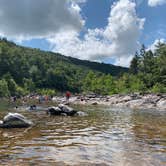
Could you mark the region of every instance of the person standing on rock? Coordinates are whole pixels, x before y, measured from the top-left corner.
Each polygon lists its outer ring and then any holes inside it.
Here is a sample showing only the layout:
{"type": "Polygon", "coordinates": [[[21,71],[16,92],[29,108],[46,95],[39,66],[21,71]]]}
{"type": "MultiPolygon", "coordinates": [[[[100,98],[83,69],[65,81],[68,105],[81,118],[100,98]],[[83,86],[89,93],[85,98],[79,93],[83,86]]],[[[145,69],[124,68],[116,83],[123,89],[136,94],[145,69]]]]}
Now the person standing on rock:
{"type": "Polygon", "coordinates": [[[66,101],[69,101],[70,96],[71,98],[71,94],[68,90],[66,93],[66,101]]]}

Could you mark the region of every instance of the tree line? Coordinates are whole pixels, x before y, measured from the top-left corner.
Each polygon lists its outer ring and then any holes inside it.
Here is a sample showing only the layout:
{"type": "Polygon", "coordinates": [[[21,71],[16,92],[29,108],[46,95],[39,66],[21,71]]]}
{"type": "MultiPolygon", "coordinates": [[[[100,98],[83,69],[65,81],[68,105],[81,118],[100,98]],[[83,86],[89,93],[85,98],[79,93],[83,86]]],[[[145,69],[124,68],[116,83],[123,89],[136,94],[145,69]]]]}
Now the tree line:
{"type": "Polygon", "coordinates": [[[98,75],[93,72],[89,72],[85,78],[85,81],[83,86],[83,90],[86,91],[90,91],[102,94],[108,95],[120,93],[124,94],[127,93],[141,92],[142,93],[166,93],[166,45],[165,43],[161,43],[159,42],[156,46],[156,51],[155,49],[153,53],[151,50],[146,50],[145,46],[143,44],[139,52],[136,52],[130,64],[129,72],[127,72],[116,78],[109,75],[102,74],[101,76],[98,75]]]}
{"type": "Polygon", "coordinates": [[[60,54],[42,51],[38,49],[34,49],[18,46],[14,43],[10,42],[5,39],[0,39],[0,97],[17,96],[21,96],[33,93],[53,95],[65,92],[67,89],[73,93],[87,93],[92,92],[105,95],[120,93],[145,92],[159,92],[166,93],[166,44],[158,43],[155,52],[150,51],[146,51],[145,46],[142,46],[141,50],[137,53],[135,55],[131,62],[129,69],[110,65],[78,60],[74,58],[64,56],[60,54]]]}

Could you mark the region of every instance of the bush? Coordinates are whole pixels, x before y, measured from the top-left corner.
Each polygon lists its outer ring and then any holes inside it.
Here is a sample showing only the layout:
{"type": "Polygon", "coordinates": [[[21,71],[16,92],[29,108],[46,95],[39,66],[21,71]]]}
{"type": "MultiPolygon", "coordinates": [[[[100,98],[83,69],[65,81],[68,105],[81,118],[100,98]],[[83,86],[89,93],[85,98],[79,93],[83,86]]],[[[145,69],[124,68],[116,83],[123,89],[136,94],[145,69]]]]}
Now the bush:
{"type": "Polygon", "coordinates": [[[53,96],[57,94],[57,92],[55,90],[51,89],[38,89],[37,92],[38,94],[45,95],[53,96]]]}
{"type": "Polygon", "coordinates": [[[152,87],[151,91],[155,93],[166,93],[166,86],[165,86],[162,84],[158,83],[156,84],[152,87]]]}
{"type": "Polygon", "coordinates": [[[9,97],[10,96],[10,92],[9,91],[7,82],[3,79],[1,80],[0,81],[0,97],[9,97]]]}
{"type": "Polygon", "coordinates": [[[23,96],[27,95],[29,92],[23,88],[19,86],[17,86],[16,89],[16,96],[20,97],[23,96]]]}

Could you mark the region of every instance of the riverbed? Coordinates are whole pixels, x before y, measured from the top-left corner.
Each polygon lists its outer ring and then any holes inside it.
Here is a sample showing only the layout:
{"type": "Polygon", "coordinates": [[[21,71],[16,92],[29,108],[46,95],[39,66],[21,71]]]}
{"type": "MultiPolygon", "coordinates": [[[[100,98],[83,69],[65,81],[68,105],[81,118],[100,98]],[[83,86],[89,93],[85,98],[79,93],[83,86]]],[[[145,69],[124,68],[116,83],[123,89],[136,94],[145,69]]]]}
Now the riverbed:
{"type": "Polygon", "coordinates": [[[0,129],[0,165],[61,165],[59,166],[68,165],[106,165],[121,166],[125,165],[130,166],[138,166],[143,165],[148,166],[150,165],[161,166],[166,164],[166,112],[153,109],[141,110],[125,108],[119,108],[107,106],[76,106],[74,107],[80,111],[84,111],[88,115],[79,117],[49,116],[42,110],[32,111],[28,111],[24,109],[19,110],[15,110],[11,108],[6,108],[6,104],[5,107],[0,108],[0,119],[8,112],[18,112],[24,115],[35,123],[33,127],[22,129],[0,129]]]}

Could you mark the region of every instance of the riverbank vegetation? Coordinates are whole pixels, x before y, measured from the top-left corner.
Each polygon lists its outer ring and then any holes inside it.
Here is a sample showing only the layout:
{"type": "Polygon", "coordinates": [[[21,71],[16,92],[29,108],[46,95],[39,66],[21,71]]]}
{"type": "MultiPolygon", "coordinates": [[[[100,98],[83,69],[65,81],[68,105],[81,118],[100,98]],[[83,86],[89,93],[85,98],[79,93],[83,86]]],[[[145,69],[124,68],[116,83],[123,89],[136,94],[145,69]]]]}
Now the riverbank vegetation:
{"type": "Polygon", "coordinates": [[[32,93],[55,95],[58,93],[62,93],[69,89],[73,93],[85,93],[94,92],[99,94],[108,95],[119,93],[144,92],[155,92],[166,93],[166,44],[158,43],[157,48],[154,53],[151,51],[146,51],[144,46],[142,46],[141,50],[136,54],[131,62],[130,69],[101,63],[85,61],[80,60],[55,53],[42,51],[38,49],[27,48],[19,46],[12,42],[10,42],[5,39],[1,39],[0,42],[0,97],[16,96],[20,96],[32,93]]]}
{"type": "Polygon", "coordinates": [[[166,93],[166,44],[160,43],[160,42],[156,45],[156,49],[153,53],[151,50],[146,51],[144,44],[138,53],[137,51],[130,65],[129,72],[127,72],[118,77],[113,77],[110,75],[106,75],[102,74],[101,76],[98,75],[93,72],[89,72],[84,81],[84,86],[83,90],[87,91],[91,91],[102,94],[106,94],[127,93],[139,92],[144,93],[166,93]]]}

